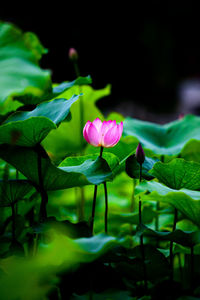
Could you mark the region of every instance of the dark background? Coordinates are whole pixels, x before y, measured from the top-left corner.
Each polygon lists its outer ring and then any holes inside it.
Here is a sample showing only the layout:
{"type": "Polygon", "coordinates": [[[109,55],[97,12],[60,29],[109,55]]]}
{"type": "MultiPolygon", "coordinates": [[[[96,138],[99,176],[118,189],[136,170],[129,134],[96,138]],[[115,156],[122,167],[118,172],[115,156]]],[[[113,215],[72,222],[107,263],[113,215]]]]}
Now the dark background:
{"type": "Polygon", "coordinates": [[[199,11],[193,2],[188,3],[178,2],[162,2],[162,6],[156,2],[150,2],[150,4],[143,3],[139,6],[127,7],[114,7],[109,10],[107,6],[94,8],[92,12],[86,9],[77,9],[78,3],[66,10],[66,14],[61,15],[62,6],[58,14],[43,16],[36,14],[19,16],[2,15],[0,19],[14,23],[24,31],[31,31],[36,33],[44,46],[50,51],[43,57],[41,63],[43,68],[51,69],[53,82],[61,82],[67,80],[73,80],[75,76],[72,64],[68,58],[68,51],[70,47],[76,48],[79,54],[79,67],[83,76],[90,74],[93,80],[93,88],[102,88],[111,82],[112,88],[112,96],[103,99],[99,105],[107,112],[114,109],[125,114],[146,119],[162,119],[168,113],[171,119],[182,111],[176,108],[179,100],[178,89],[183,80],[195,78],[199,80],[200,76],[200,22],[199,11]]]}

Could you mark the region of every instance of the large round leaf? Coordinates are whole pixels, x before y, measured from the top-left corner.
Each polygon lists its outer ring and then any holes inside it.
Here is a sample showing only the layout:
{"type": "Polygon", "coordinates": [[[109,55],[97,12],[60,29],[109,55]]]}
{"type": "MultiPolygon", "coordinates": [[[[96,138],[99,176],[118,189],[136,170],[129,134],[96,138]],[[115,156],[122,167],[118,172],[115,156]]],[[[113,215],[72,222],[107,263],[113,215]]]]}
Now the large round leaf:
{"type": "Polygon", "coordinates": [[[161,125],[154,123],[128,118],[124,122],[124,130],[123,132],[125,136],[131,135],[135,137],[143,144],[144,148],[152,150],[155,154],[162,155],[175,155],[179,154],[184,146],[189,140],[193,139],[200,140],[200,117],[195,116],[191,115],[187,115],[182,119],[163,125],[161,125]]]}

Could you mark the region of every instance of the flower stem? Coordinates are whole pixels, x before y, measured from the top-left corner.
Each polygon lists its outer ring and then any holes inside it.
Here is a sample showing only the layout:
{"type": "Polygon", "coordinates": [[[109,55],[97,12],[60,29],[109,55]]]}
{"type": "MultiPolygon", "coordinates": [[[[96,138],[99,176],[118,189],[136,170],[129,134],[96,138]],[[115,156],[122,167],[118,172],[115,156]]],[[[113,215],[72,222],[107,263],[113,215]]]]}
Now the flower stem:
{"type": "Polygon", "coordinates": [[[133,212],[135,207],[135,180],[133,177],[133,188],[131,198],[130,212],[133,212]]]}
{"type": "Polygon", "coordinates": [[[107,187],[106,182],[104,182],[104,186],[105,198],[105,233],[109,232],[108,231],[108,228],[107,230],[108,226],[107,226],[108,220],[108,200],[107,187]]]}
{"type": "Polygon", "coordinates": [[[135,186],[136,182],[135,184],[135,179],[133,179],[133,187],[131,199],[130,212],[132,213],[134,211],[135,205],[135,195],[134,197],[135,191],[135,186]]]}
{"type": "MultiPolygon", "coordinates": [[[[82,154],[83,136],[84,118],[84,111],[83,100],[83,96],[79,96],[79,105],[80,123],[80,142],[81,154],[82,154]]],[[[85,213],[84,211],[85,203],[85,199],[84,188],[82,187],[80,187],[80,201],[78,204],[78,217],[79,221],[82,221],[84,218],[85,213]]],[[[74,69],[77,78],[78,77],[80,76],[80,70],[76,59],[73,63],[74,69]]],[[[80,85],[79,88],[79,94],[82,94],[82,89],[80,85]]]]}
{"type": "Polygon", "coordinates": [[[190,282],[191,287],[191,291],[193,291],[194,285],[194,246],[192,245],[190,249],[190,270],[191,274],[190,272],[191,284],[190,282]]]}
{"type": "Polygon", "coordinates": [[[95,216],[95,209],[96,203],[97,189],[97,185],[95,185],[94,190],[93,203],[92,207],[92,211],[91,226],[90,224],[91,228],[91,234],[93,235],[94,220],[95,216]]]}
{"type": "Polygon", "coordinates": [[[73,63],[76,76],[79,77],[80,75],[80,71],[77,61],[74,61],[73,63]]]}
{"type": "MultiPolygon", "coordinates": [[[[108,224],[107,226],[108,222],[108,198],[107,187],[106,182],[104,182],[104,186],[105,200],[105,233],[107,233],[108,229],[108,224]]],[[[100,151],[100,157],[102,157],[103,151],[104,147],[103,149],[103,146],[101,146],[100,151]]]]}
{"type": "Polygon", "coordinates": [[[39,148],[41,146],[37,147],[37,156],[38,172],[39,190],[41,197],[41,202],[39,216],[39,220],[40,222],[44,222],[45,221],[47,217],[47,213],[46,206],[48,202],[48,197],[47,193],[44,188],[43,184],[42,169],[42,161],[41,150],[44,150],[39,148]]]}
{"type": "MultiPolygon", "coordinates": [[[[159,217],[160,203],[158,200],[156,204],[156,209],[157,213],[155,219],[155,230],[158,231],[159,231],[159,217]]],[[[160,161],[163,162],[164,162],[164,155],[161,155],[160,157],[160,161]]],[[[156,242],[158,248],[159,245],[159,241],[158,238],[156,242]]]]}
{"type": "MultiPolygon", "coordinates": [[[[143,266],[144,282],[144,287],[146,293],[148,289],[147,282],[147,272],[145,262],[145,253],[144,249],[143,234],[141,234],[140,239],[140,244],[141,254],[143,262],[143,266]]],[[[140,196],[139,198],[139,224],[141,227],[142,223],[142,202],[140,196]]],[[[140,164],[139,180],[140,184],[142,180],[142,164],[140,164]]]]}
{"type": "MultiPolygon", "coordinates": [[[[139,199],[139,225],[142,225],[142,204],[140,196],[139,199]]],[[[139,175],[139,183],[141,183],[142,179],[142,164],[140,164],[139,175]]]]}
{"type": "MultiPolygon", "coordinates": [[[[156,210],[155,225],[155,230],[158,231],[159,231],[159,217],[160,203],[158,200],[156,203],[156,210]]],[[[158,249],[159,245],[159,238],[157,238],[156,241],[156,246],[158,249]]]]}
{"type": "Polygon", "coordinates": [[[178,261],[179,267],[180,279],[181,285],[183,282],[183,274],[182,261],[181,262],[182,256],[181,258],[181,253],[178,253],[178,261]]]}
{"type": "MultiPolygon", "coordinates": [[[[16,202],[15,207],[16,216],[18,213],[18,202],[16,202]]],[[[19,172],[16,168],[16,180],[20,179],[19,178],[19,172]]]]}
{"type": "MultiPolygon", "coordinates": [[[[135,192],[135,188],[136,182],[134,178],[133,181],[133,188],[131,197],[130,212],[132,213],[134,211],[135,205],[135,194],[134,196],[135,192]]],[[[131,223],[130,226],[130,235],[133,236],[133,227],[131,223]]],[[[130,243],[130,247],[134,246],[133,245],[133,242],[131,238],[130,243]]]]}
{"type": "Polygon", "coordinates": [[[155,230],[158,231],[159,231],[159,216],[160,204],[158,200],[156,203],[156,212],[157,212],[155,220],[155,230]]]}
{"type": "MultiPolygon", "coordinates": [[[[90,223],[91,229],[91,234],[93,235],[94,222],[95,216],[96,199],[97,195],[97,187],[99,186],[95,185],[94,190],[93,202],[92,207],[92,212],[91,225],[90,223]]],[[[103,148],[102,145],[100,149],[100,153],[99,157],[102,157],[103,152],[103,148]]]]}
{"type": "Polygon", "coordinates": [[[11,203],[12,217],[12,242],[15,242],[16,238],[15,233],[15,206],[13,202],[11,203]]]}
{"type": "MultiPolygon", "coordinates": [[[[174,274],[173,269],[173,241],[171,241],[170,244],[170,270],[171,268],[170,277],[171,281],[173,281],[173,274],[174,276],[173,272],[174,274]]],[[[178,212],[176,208],[174,210],[174,219],[172,232],[175,231],[176,227],[178,212]]]]}
{"type": "MultiPolygon", "coordinates": [[[[82,146],[83,139],[82,134],[84,122],[84,111],[83,102],[83,98],[81,95],[79,98],[79,104],[80,120],[80,145],[82,146]]],[[[76,75],[76,77],[80,77],[80,71],[77,60],[73,61],[74,70],[76,75]]],[[[82,89],[79,85],[79,94],[83,93],[82,92],[82,89]]]]}
{"type": "Polygon", "coordinates": [[[103,146],[101,146],[100,151],[100,157],[102,157],[103,151],[104,147],[103,149],[103,146]]]}

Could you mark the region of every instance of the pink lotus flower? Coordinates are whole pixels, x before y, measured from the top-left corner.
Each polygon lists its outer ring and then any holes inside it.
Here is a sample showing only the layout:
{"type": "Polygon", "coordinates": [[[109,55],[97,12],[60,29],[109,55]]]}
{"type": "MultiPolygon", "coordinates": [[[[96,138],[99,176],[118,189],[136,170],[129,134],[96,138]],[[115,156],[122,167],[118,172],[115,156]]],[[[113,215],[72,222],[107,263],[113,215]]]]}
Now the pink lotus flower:
{"type": "Polygon", "coordinates": [[[107,148],[109,148],[115,146],[119,141],[121,137],[123,129],[123,122],[119,123],[121,124],[116,124],[116,121],[111,121],[113,120],[107,121],[103,121],[103,122],[98,118],[92,122],[88,121],[85,126],[83,130],[83,135],[86,141],[90,144],[96,147],[100,147],[101,146],[107,148]]]}

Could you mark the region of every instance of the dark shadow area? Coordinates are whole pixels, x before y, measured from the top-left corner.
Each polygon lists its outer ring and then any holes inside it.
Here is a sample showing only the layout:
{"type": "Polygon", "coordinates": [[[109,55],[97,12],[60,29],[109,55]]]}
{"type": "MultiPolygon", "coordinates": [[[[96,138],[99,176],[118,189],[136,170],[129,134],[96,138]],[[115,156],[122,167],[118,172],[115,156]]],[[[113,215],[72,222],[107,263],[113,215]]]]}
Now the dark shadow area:
{"type": "MultiPolygon", "coordinates": [[[[165,114],[170,115],[170,119],[176,117],[182,112],[194,112],[195,108],[184,110],[179,104],[180,99],[179,88],[184,81],[190,79],[200,80],[200,56],[198,11],[193,4],[176,3],[161,5],[153,1],[147,5],[138,5],[131,9],[124,6],[116,12],[105,7],[94,11],[90,14],[89,10],[78,11],[73,7],[69,9],[66,17],[58,15],[42,17],[33,15],[16,16],[1,16],[0,19],[15,23],[24,31],[33,31],[38,35],[42,43],[50,52],[42,58],[42,67],[51,69],[54,83],[66,80],[73,80],[75,76],[72,64],[68,59],[68,51],[70,47],[76,48],[79,54],[79,64],[82,76],[91,74],[94,88],[102,88],[109,82],[112,86],[112,95],[102,100],[99,106],[106,112],[115,109],[127,115],[156,121],[155,113],[159,122],[165,121],[165,114]]],[[[198,103],[200,103],[200,98],[198,94],[198,103]]],[[[190,102],[190,97],[186,100],[190,102]]]]}

